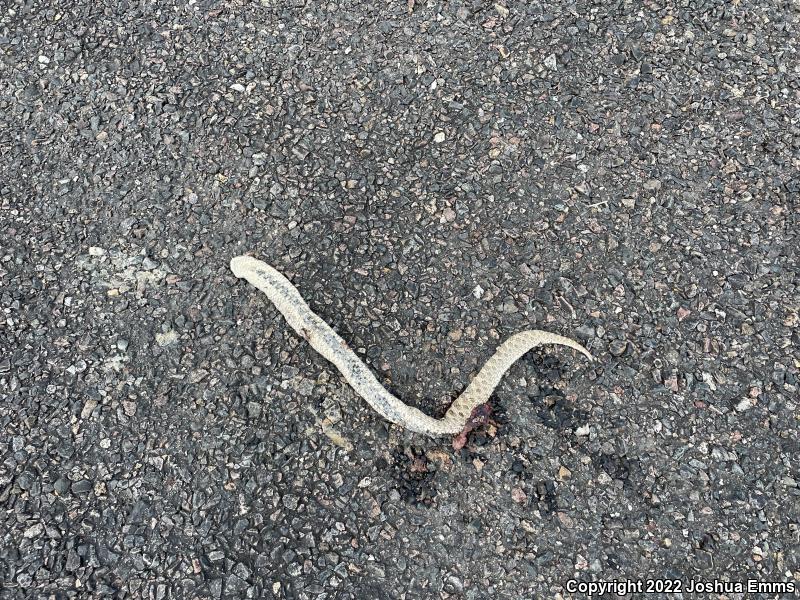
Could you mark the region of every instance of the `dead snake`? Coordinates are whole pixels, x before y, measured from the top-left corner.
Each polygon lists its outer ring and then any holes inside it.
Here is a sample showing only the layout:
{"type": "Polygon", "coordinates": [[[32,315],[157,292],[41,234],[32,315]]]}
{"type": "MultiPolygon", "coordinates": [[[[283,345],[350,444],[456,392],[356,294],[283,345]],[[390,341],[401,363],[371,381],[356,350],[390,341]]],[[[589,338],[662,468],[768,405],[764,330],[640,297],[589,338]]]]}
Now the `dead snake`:
{"type": "Polygon", "coordinates": [[[334,365],[357,393],[377,412],[386,419],[415,432],[430,435],[457,434],[463,430],[474,409],[488,400],[505,373],[517,360],[534,347],[544,344],[556,344],[573,348],[592,360],[592,356],[584,346],[570,338],[539,330],[528,330],[513,335],[502,343],[491,358],[489,358],[465,390],[453,403],[442,419],[435,419],[404,403],[385,389],[364,363],[329,325],[312,311],[292,283],[274,268],[250,256],[240,256],[232,259],[230,265],[235,276],[244,279],[266,294],[297,334],[306,339],[315,350],[334,365]]]}

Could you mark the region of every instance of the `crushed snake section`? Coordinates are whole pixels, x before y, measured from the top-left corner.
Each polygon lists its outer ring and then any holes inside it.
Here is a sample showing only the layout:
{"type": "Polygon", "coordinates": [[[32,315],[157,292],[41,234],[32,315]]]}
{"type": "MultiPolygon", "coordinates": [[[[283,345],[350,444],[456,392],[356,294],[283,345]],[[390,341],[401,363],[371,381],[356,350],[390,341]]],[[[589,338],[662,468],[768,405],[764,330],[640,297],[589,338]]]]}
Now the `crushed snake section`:
{"type": "Polygon", "coordinates": [[[490,357],[462,394],[455,400],[442,419],[435,419],[404,403],[385,389],[363,362],[328,324],[311,310],[298,291],[281,273],[265,263],[250,256],[240,256],[232,259],[230,265],[235,276],[246,280],[266,295],[283,315],[289,325],[321,355],[335,365],[350,386],[377,412],[386,419],[415,432],[430,435],[458,434],[463,430],[475,408],[487,402],[505,373],[517,360],[534,347],[545,344],[563,345],[579,351],[592,361],[592,356],[584,346],[570,338],[539,330],[528,330],[513,335],[500,345],[494,355],[490,357]]]}

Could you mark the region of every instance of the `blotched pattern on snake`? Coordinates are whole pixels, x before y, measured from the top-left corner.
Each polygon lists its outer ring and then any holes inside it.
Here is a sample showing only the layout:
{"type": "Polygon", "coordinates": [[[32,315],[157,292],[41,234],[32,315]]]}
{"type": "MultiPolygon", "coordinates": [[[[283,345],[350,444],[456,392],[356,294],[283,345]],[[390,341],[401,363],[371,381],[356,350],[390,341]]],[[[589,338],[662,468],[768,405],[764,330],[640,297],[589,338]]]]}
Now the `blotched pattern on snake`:
{"type": "Polygon", "coordinates": [[[457,434],[463,430],[474,408],[488,401],[491,395],[505,373],[517,360],[534,347],[544,344],[556,344],[573,348],[592,360],[592,356],[584,346],[570,338],[539,330],[528,330],[513,335],[503,342],[487,361],[464,391],[453,403],[441,419],[436,419],[404,403],[385,389],[363,362],[328,324],[311,310],[298,291],[281,273],[265,263],[250,256],[239,256],[231,260],[230,267],[236,276],[244,279],[266,294],[297,334],[306,339],[315,350],[334,365],[357,393],[376,411],[388,420],[416,432],[429,435],[457,434]]]}

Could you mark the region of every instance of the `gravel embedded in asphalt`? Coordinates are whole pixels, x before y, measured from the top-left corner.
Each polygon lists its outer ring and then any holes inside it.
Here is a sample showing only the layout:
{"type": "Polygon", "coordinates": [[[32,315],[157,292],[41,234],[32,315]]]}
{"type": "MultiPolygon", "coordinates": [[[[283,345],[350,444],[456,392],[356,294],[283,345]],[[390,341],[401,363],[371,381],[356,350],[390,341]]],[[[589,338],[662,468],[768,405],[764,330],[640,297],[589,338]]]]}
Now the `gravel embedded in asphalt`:
{"type": "Polygon", "coordinates": [[[13,1],[0,11],[0,226],[0,597],[289,598],[573,598],[567,582],[662,579],[800,582],[799,343],[800,72],[797,51],[798,2],[566,3],[486,2],[312,3],[271,1],[112,2],[13,1]],[[440,415],[501,341],[531,326],[577,337],[600,359],[592,364],[564,349],[542,348],[513,367],[493,398],[493,423],[471,433],[465,447],[408,433],[381,420],[286,324],[261,293],[232,276],[229,259],[250,252],[280,269],[395,394],[431,414],[440,415]]]}

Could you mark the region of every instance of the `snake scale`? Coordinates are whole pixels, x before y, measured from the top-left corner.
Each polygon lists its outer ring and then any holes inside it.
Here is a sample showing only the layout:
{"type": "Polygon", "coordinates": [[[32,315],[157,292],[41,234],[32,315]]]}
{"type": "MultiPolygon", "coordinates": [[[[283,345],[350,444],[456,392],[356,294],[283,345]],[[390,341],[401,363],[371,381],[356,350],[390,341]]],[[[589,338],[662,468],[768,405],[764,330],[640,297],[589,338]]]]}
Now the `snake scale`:
{"type": "Polygon", "coordinates": [[[250,256],[238,256],[231,260],[230,267],[236,277],[243,278],[265,294],[281,313],[294,331],[306,340],[322,356],[333,363],[353,389],[381,416],[412,431],[433,436],[438,435],[459,434],[467,424],[474,409],[488,400],[505,373],[517,360],[534,347],[545,344],[556,344],[573,348],[592,360],[592,356],[584,346],[569,338],[541,330],[527,330],[513,335],[504,341],[487,361],[461,395],[454,401],[441,419],[436,419],[404,403],[385,389],[365,364],[326,322],[312,311],[292,283],[274,268],[250,256]]]}

